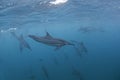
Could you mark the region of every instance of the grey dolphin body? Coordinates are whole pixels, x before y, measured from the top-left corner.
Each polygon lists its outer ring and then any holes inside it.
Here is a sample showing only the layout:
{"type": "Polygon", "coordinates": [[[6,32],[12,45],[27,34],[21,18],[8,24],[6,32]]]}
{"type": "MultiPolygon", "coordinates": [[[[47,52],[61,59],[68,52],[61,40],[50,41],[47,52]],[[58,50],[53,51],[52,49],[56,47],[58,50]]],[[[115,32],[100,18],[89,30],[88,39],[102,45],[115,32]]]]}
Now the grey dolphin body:
{"type": "Polygon", "coordinates": [[[56,47],[55,50],[57,50],[61,48],[62,46],[69,45],[75,45],[71,43],[62,39],[54,38],[47,32],[46,31],[46,36],[41,37],[33,35],[28,35],[29,37],[38,42],[51,46],[55,46],[56,47]]]}
{"type": "Polygon", "coordinates": [[[19,41],[20,45],[20,49],[21,53],[24,47],[30,49],[28,50],[32,50],[30,46],[25,40],[22,34],[21,34],[19,38],[15,33],[16,32],[11,32],[12,35],[19,41]]]}

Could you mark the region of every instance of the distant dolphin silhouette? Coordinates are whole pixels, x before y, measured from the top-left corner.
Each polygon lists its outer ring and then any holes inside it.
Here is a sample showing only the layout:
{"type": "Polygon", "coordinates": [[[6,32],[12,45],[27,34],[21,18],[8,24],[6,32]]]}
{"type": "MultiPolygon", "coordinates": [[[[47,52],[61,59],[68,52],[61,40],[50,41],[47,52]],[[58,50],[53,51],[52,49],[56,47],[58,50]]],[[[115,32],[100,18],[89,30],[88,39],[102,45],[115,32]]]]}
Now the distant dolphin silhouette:
{"type": "Polygon", "coordinates": [[[77,52],[78,54],[79,52],[79,56],[82,56],[83,53],[87,54],[88,52],[88,51],[84,43],[82,42],[74,41],[72,40],[73,43],[76,44],[74,47],[77,52]]]}
{"type": "Polygon", "coordinates": [[[21,33],[20,37],[17,36],[15,32],[11,32],[12,35],[19,41],[20,45],[20,50],[22,53],[24,47],[25,48],[29,48],[27,49],[32,50],[30,46],[25,40],[22,34],[21,33]]]}
{"type": "Polygon", "coordinates": [[[41,37],[33,35],[28,35],[29,37],[38,42],[51,46],[55,46],[56,47],[55,50],[57,50],[66,45],[70,45],[74,46],[75,45],[71,43],[62,39],[52,37],[48,32],[46,32],[46,36],[41,37]]]}

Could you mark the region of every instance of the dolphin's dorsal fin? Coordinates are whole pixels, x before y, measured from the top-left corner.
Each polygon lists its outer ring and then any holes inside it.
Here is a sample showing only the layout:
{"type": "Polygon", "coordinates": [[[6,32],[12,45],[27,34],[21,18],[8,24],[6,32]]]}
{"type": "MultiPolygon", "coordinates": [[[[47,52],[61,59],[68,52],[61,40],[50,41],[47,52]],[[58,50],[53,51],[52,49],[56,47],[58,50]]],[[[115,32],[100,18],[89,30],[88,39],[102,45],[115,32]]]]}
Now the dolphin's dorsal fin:
{"type": "Polygon", "coordinates": [[[44,37],[49,38],[54,38],[47,32],[46,31],[46,36],[44,37]]]}

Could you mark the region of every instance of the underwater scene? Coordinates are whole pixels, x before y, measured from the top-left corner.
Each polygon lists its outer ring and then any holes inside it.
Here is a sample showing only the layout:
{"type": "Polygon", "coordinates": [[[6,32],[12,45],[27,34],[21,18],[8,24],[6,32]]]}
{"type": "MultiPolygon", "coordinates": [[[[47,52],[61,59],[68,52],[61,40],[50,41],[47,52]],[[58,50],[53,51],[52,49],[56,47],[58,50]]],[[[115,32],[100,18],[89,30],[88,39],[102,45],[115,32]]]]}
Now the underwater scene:
{"type": "Polygon", "coordinates": [[[0,80],[120,80],[120,0],[0,0],[0,80]]]}

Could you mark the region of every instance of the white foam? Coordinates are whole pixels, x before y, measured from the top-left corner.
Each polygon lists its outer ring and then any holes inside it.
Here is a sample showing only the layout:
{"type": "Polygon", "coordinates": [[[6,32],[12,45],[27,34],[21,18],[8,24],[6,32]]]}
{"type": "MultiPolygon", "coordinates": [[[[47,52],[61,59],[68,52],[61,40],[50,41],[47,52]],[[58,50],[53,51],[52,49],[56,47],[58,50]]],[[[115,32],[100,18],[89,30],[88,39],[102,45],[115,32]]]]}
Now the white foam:
{"type": "Polygon", "coordinates": [[[57,0],[53,1],[49,2],[49,3],[54,5],[63,4],[67,2],[69,0],[57,0]]]}
{"type": "Polygon", "coordinates": [[[6,30],[1,29],[3,30],[0,30],[1,33],[13,31],[17,30],[17,28],[10,28],[6,30]]]}

